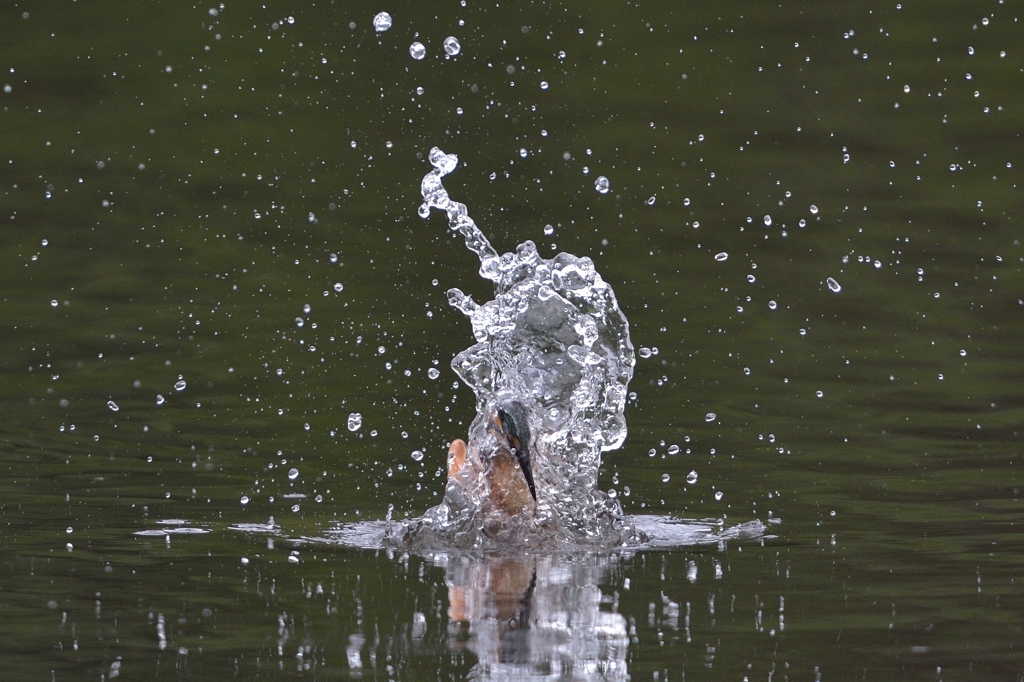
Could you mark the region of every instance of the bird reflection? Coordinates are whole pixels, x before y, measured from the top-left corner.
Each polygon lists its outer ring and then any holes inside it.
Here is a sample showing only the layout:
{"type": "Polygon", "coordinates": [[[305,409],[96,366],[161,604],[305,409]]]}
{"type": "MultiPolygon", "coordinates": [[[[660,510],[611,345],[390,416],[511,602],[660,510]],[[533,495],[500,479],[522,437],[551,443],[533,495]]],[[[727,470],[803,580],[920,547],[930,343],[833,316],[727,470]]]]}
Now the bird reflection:
{"type": "Polygon", "coordinates": [[[626,680],[628,676],[625,658],[628,646],[626,619],[620,614],[599,609],[604,597],[598,585],[606,576],[613,557],[588,557],[517,556],[449,557],[446,574],[449,602],[448,647],[453,650],[469,650],[478,657],[471,678],[476,679],[526,679],[567,675],[570,679],[626,680]]]}

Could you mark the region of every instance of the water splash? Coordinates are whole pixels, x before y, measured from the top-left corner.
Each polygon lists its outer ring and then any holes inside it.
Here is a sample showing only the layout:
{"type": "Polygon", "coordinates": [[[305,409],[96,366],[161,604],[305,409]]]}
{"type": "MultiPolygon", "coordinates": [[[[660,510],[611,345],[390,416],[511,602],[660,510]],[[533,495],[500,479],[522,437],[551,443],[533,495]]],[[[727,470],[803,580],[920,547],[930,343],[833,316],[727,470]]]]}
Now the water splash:
{"type": "MultiPolygon", "coordinates": [[[[637,539],[633,526],[626,521],[619,502],[597,488],[601,453],[620,447],[627,434],[624,410],[635,358],[627,320],[619,308],[611,287],[600,277],[589,258],[560,253],[550,260],[542,258],[531,240],[518,245],[515,252],[499,255],[469,215],[465,204],[451,200],[441,178],[457,168],[458,158],[435,147],[428,156],[434,168],[422,179],[420,217],[428,217],[432,207],[446,212],[451,230],[461,233],[466,245],[480,260],[479,275],[495,284],[495,299],[479,304],[456,287],[447,292],[449,303],[469,318],[476,343],[454,357],[452,368],[477,396],[477,416],[469,430],[470,444],[492,438],[487,425],[498,406],[514,401],[522,406],[531,425],[533,466],[537,495],[536,513],[510,531],[513,538],[534,543],[539,536],[558,543],[620,545],[637,539]]],[[[456,486],[449,482],[443,503],[414,522],[396,530],[396,536],[419,542],[441,541],[474,546],[487,541],[488,533],[481,534],[482,485],[456,486]]]]}

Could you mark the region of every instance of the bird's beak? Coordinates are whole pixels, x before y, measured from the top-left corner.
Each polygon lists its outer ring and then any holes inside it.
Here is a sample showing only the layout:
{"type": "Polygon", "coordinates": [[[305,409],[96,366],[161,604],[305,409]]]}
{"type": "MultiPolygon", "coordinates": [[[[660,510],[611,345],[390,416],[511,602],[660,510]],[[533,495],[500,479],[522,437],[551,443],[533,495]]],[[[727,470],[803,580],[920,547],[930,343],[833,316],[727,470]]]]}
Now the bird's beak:
{"type": "Polygon", "coordinates": [[[517,410],[520,414],[515,417],[508,411],[499,406],[494,414],[488,427],[496,430],[498,435],[505,440],[516,457],[528,485],[531,495],[536,503],[537,498],[535,484],[532,472],[531,459],[529,448],[529,431],[525,419],[525,411],[517,410]]]}

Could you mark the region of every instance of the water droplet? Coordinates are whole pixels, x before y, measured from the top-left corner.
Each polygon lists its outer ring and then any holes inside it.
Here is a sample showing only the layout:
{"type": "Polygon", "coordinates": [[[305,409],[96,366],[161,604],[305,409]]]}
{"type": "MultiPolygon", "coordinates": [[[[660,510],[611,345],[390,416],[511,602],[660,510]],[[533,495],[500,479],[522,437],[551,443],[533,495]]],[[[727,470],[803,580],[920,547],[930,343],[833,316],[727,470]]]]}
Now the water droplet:
{"type": "Polygon", "coordinates": [[[715,495],[714,496],[716,501],[720,501],[724,498],[724,493],[721,491],[716,491],[715,495]]]}
{"type": "Polygon", "coordinates": [[[298,317],[295,320],[296,326],[300,328],[304,326],[305,322],[304,318],[298,317]]]}
{"type": "Polygon", "coordinates": [[[545,236],[550,236],[554,233],[555,229],[551,224],[546,224],[543,229],[543,232],[545,236]]]}
{"type": "Polygon", "coordinates": [[[603,176],[599,176],[595,181],[594,185],[597,192],[601,194],[607,194],[610,190],[610,183],[607,177],[603,176]]]}
{"type": "Polygon", "coordinates": [[[382,11],[373,18],[373,25],[376,32],[380,33],[385,32],[391,28],[393,22],[391,15],[387,12],[382,11]]]}
{"type": "Polygon", "coordinates": [[[679,453],[680,452],[680,448],[678,445],[674,444],[670,445],[667,451],[669,455],[675,455],[679,453]]]}
{"type": "Polygon", "coordinates": [[[438,369],[434,368],[430,368],[427,372],[428,377],[433,380],[440,378],[440,373],[438,369]]]}
{"type": "Polygon", "coordinates": [[[354,432],[359,430],[362,425],[362,416],[359,412],[355,412],[348,415],[347,426],[350,431],[354,432]]]}
{"type": "Polygon", "coordinates": [[[768,304],[769,309],[772,310],[776,310],[777,308],[777,304],[775,300],[770,300],[768,304]]]}
{"type": "Polygon", "coordinates": [[[247,505],[251,499],[247,496],[243,495],[240,499],[240,503],[243,505],[247,505]]]}
{"type": "Polygon", "coordinates": [[[810,210],[811,214],[815,214],[816,215],[819,211],[818,207],[817,206],[812,204],[811,206],[810,204],[810,210]]]}
{"type": "Polygon", "coordinates": [[[461,50],[461,46],[458,40],[453,36],[448,36],[443,42],[443,48],[446,54],[450,56],[454,56],[459,54],[461,50]]]}
{"type": "Polygon", "coordinates": [[[706,422],[710,422],[714,421],[717,417],[716,413],[710,412],[705,415],[705,420],[706,422]]]}
{"type": "Polygon", "coordinates": [[[424,453],[420,450],[414,450],[411,454],[412,459],[418,462],[422,461],[424,457],[424,453]]]}
{"type": "Polygon", "coordinates": [[[650,358],[652,355],[652,350],[646,347],[641,347],[638,351],[638,355],[642,358],[650,358]]]}
{"type": "Polygon", "coordinates": [[[766,214],[763,219],[766,227],[772,225],[772,220],[771,216],[766,214]]]}
{"type": "Polygon", "coordinates": [[[289,563],[295,564],[299,563],[299,557],[294,554],[290,554],[287,559],[289,563]]]}
{"type": "Polygon", "coordinates": [[[903,86],[903,89],[904,93],[909,93],[911,89],[909,85],[910,84],[907,84],[903,86]]]}
{"type": "Polygon", "coordinates": [[[967,352],[965,349],[961,349],[959,352],[959,353],[961,357],[965,357],[967,356],[967,352]]]}
{"type": "Polygon", "coordinates": [[[751,371],[749,367],[744,367],[743,370],[744,375],[748,375],[748,377],[751,373],[751,371]]]}
{"type": "Polygon", "coordinates": [[[164,396],[163,396],[159,394],[156,397],[156,403],[159,407],[160,406],[164,404],[166,400],[165,400],[164,396]]]}
{"type": "Polygon", "coordinates": [[[120,409],[118,405],[112,400],[108,401],[107,406],[110,410],[116,412],[120,409]]]}
{"type": "Polygon", "coordinates": [[[289,479],[293,481],[297,479],[299,475],[299,470],[296,468],[292,468],[288,471],[287,475],[289,479]]]}
{"type": "Polygon", "coordinates": [[[540,89],[545,90],[549,89],[549,83],[546,81],[541,81],[540,84],[540,89]]]}
{"type": "Polygon", "coordinates": [[[60,304],[59,303],[56,299],[52,299],[50,303],[51,307],[56,307],[60,304]]]}
{"type": "Polygon", "coordinates": [[[303,305],[303,312],[307,314],[308,314],[312,311],[311,305],[307,303],[303,305]]]}
{"type": "Polygon", "coordinates": [[[333,288],[335,292],[342,292],[344,288],[344,286],[342,283],[338,282],[333,285],[333,288]]]}
{"type": "Polygon", "coordinates": [[[823,398],[824,394],[823,391],[819,390],[817,390],[816,393],[816,397],[821,398],[823,398]]]}
{"type": "Polygon", "coordinates": [[[645,202],[645,204],[649,206],[653,206],[656,202],[656,196],[652,195],[652,196],[648,198],[645,202]]]}
{"type": "Polygon", "coordinates": [[[662,473],[661,479],[663,483],[666,483],[670,481],[670,476],[668,473],[664,473],[663,475],[662,473]]]}
{"type": "Polygon", "coordinates": [[[425,46],[421,43],[417,41],[412,43],[409,48],[409,52],[413,59],[418,60],[422,60],[426,55],[426,50],[425,46]]]}
{"type": "Polygon", "coordinates": [[[728,258],[728,254],[725,252],[721,252],[717,254],[714,257],[717,262],[725,262],[728,258]]]}
{"type": "Polygon", "coordinates": [[[829,288],[833,293],[839,293],[842,288],[840,284],[832,277],[828,277],[826,281],[829,288]]]}
{"type": "Polygon", "coordinates": [[[695,484],[698,479],[698,475],[695,470],[691,470],[686,477],[686,482],[691,485],[695,484]]]}
{"type": "Polygon", "coordinates": [[[174,385],[174,389],[179,392],[185,390],[187,384],[183,379],[179,379],[174,385]]]}

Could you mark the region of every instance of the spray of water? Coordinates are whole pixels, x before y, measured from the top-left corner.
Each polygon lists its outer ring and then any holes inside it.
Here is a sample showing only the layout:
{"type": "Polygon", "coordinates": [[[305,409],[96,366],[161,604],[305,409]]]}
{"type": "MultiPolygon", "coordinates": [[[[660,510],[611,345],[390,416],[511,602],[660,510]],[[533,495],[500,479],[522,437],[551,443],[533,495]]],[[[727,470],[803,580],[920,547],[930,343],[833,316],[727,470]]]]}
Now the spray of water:
{"type": "Polygon", "coordinates": [[[443,502],[418,519],[399,525],[391,536],[407,545],[479,546],[492,541],[612,546],[632,543],[638,536],[616,500],[597,487],[601,453],[621,446],[627,434],[624,410],[635,358],[627,320],[619,308],[612,288],[602,279],[589,258],[560,253],[551,259],[541,258],[533,241],[522,242],[513,253],[498,254],[467,212],[465,204],[451,200],[441,178],[456,169],[459,159],[434,147],[428,156],[433,169],[422,179],[420,217],[427,218],[432,208],[446,212],[451,229],[461,234],[467,246],[480,260],[479,275],[494,283],[495,299],[481,304],[454,287],[447,292],[449,303],[469,318],[476,343],[455,356],[451,367],[476,394],[477,416],[469,431],[470,450],[493,446],[493,421],[499,407],[516,404],[528,420],[533,475],[536,482],[536,504],[516,519],[503,519],[497,534],[487,517],[486,480],[464,480],[457,485],[449,481],[443,502]]]}

